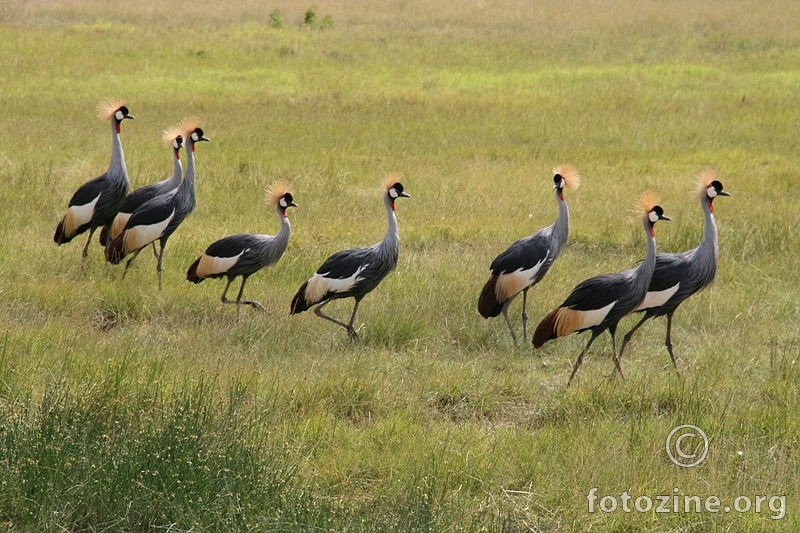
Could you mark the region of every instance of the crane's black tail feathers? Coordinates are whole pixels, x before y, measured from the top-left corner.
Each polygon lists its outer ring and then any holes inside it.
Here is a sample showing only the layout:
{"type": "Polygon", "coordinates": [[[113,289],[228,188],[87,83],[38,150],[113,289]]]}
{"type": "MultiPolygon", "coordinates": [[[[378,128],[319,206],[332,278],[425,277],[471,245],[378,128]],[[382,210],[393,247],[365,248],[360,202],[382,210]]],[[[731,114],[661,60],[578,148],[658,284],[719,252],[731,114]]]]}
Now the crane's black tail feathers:
{"type": "Polygon", "coordinates": [[[106,260],[112,264],[119,264],[124,257],[124,246],[123,239],[125,232],[123,231],[118,235],[107,245],[105,250],[106,260]]]}
{"type": "Polygon", "coordinates": [[[496,317],[501,313],[503,305],[498,301],[496,293],[496,284],[499,276],[493,275],[489,279],[484,286],[479,298],[478,305],[478,312],[485,318],[496,317]]]}
{"type": "Polygon", "coordinates": [[[198,266],[202,257],[202,256],[196,259],[188,269],[186,279],[191,282],[196,283],[196,284],[202,282],[204,278],[198,276],[197,271],[198,266]]]}
{"type": "Polygon", "coordinates": [[[296,314],[305,311],[310,308],[311,305],[314,305],[306,301],[305,296],[306,289],[308,284],[308,280],[301,285],[298,291],[293,298],[291,303],[291,307],[290,314],[296,314]]]}
{"type": "Polygon", "coordinates": [[[541,320],[535,331],[532,339],[532,343],[535,348],[539,348],[547,341],[558,337],[557,330],[557,320],[561,308],[556,308],[541,320]]]}
{"type": "Polygon", "coordinates": [[[99,244],[104,247],[105,247],[109,244],[110,226],[105,224],[101,229],[99,237],[99,244]]]}

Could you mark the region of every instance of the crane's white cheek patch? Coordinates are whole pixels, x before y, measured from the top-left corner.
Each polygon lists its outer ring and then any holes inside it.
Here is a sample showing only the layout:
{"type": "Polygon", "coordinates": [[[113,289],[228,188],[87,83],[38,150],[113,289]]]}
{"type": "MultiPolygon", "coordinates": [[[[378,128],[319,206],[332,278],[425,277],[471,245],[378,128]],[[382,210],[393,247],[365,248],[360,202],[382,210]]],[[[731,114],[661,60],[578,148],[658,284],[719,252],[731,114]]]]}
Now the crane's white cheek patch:
{"type": "Polygon", "coordinates": [[[618,301],[614,301],[600,309],[583,311],[566,308],[561,308],[556,319],[556,332],[559,337],[581,330],[593,327],[599,325],[618,301]]]}
{"type": "Polygon", "coordinates": [[[236,265],[241,257],[248,249],[246,249],[232,257],[216,257],[203,254],[201,257],[197,270],[198,277],[204,278],[216,274],[227,272],[236,265]]]}
{"type": "Polygon", "coordinates": [[[123,238],[124,252],[126,255],[150,243],[159,238],[174,216],[175,212],[174,209],[170,216],[165,220],[149,225],[141,225],[130,228],[126,230],[123,238]]]}
{"type": "Polygon", "coordinates": [[[114,240],[113,239],[122,232],[127,222],[131,215],[131,213],[127,213],[119,212],[115,218],[112,224],[110,236],[110,239],[114,240]]]}
{"type": "Polygon", "coordinates": [[[65,217],[65,234],[71,236],[73,235],[77,228],[89,222],[92,218],[95,211],[95,207],[101,195],[99,193],[98,196],[88,203],[81,205],[73,205],[69,207],[65,217]]]}
{"type": "Polygon", "coordinates": [[[643,301],[638,305],[634,311],[638,311],[662,306],[677,292],[680,286],[680,282],[671,287],[660,291],[648,291],[643,301]]]}
{"type": "Polygon", "coordinates": [[[541,268],[543,261],[541,261],[529,269],[525,270],[520,269],[512,272],[499,275],[495,287],[496,296],[499,302],[504,302],[512,298],[524,289],[531,285],[533,280],[541,268]]]}

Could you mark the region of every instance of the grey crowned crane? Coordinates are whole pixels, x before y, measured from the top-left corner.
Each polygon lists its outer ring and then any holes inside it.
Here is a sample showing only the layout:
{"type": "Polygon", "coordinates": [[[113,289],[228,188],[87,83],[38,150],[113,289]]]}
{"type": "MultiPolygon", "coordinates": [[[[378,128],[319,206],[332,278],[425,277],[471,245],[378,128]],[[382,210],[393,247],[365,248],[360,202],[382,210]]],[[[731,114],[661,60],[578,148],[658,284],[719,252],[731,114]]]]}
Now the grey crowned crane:
{"type": "Polygon", "coordinates": [[[672,317],[679,305],[686,299],[713,283],[716,275],[718,256],[718,244],[716,223],[713,213],[713,200],[719,196],[730,196],[711,170],[702,173],[699,179],[696,194],[704,214],[704,231],[702,240],[696,248],[682,253],[660,253],[656,255],[654,274],[644,299],[633,312],[644,312],[640,321],[624,336],[619,355],[620,359],[633,334],[650,318],[666,316],[667,321],[665,345],[677,372],[677,365],[671,340],[672,317]]]}
{"type": "Polygon", "coordinates": [[[576,190],[580,184],[580,176],[571,165],[562,165],[554,169],[554,182],[555,196],[559,211],[556,221],[551,225],[515,242],[495,258],[489,267],[492,273],[482,290],[478,303],[478,311],[484,318],[495,317],[502,313],[510,331],[514,344],[518,343],[508,314],[508,307],[521,291],[523,297],[522,310],[523,339],[527,341],[527,291],[542,279],[555,260],[566,247],[569,230],[569,211],[563,195],[564,189],[576,190]]]}
{"type": "Polygon", "coordinates": [[[351,339],[358,339],[358,334],[353,326],[360,301],[382,281],[396,266],[398,260],[400,239],[395,211],[395,202],[397,198],[410,197],[404,190],[403,185],[390,175],[385,182],[384,201],[388,218],[388,226],[385,239],[369,247],[351,249],[339,252],[329,257],[309,280],[303,283],[292,300],[290,314],[296,314],[314,307],[315,315],[344,327],[351,339]],[[353,297],[355,302],[349,322],[345,323],[323,313],[322,309],[332,300],[353,297]]]}
{"type": "Polygon", "coordinates": [[[120,138],[121,123],[126,119],[133,119],[124,103],[107,101],[98,106],[98,118],[110,121],[112,126],[112,146],[110,166],[104,174],[83,184],[73,195],[69,202],[67,211],[57,226],[54,236],[55,243],[59,245],[67,243],[79,234],[89,230],[89,236],[83,249],[82,256],[85,261],[92,236],[98,227],[104,227],[111,224],[122,202],[131,188],[120,138]]]}
{"type": "Polygon", "coordinates": [[[585,354],[596,338],[603,332],[608,330],[612,341],[613,358],[617,371],[623,376],[616,353],[615,334],[618,323],[623,317],[634,310],[644,300],[655,266],[656,246],[654,225],[659,220],[670,220],[652,196],[643,196],[641,204],[644,212],[643,224],[647,239],[647,251],[644,259],[637,267],[623,272],[600,275],[584,281],[575,287],[563,303],[545,317],[538,325],[533,337],[533,346],[539,348],[548,340],[587,330],[592,331],[588,342],[576,360],[568,382],[568,386],[581,364],[585,354]]]}
{"type": "MultiPolygon", "coordinates": [[[[180,151],[183,146],[183,132],[180,127],[164,130],[163,141],[170,146],[173,163],[173,171],[171,176],[167,179],[140,187],[127,195],[121,205],[110,227],[110,231],[101,230],[100,243],[105,246],[110,242],[123,230],[128,219],[137,208],[149,200],[177,188],[181,182],[183,169],[180,158],[180,151]]],[[[153,245],[154,253],[158,256],[154,244],[153,245]]]]}
{"type": "Polygon", "coordinates": [[[261,269],[278,261],[286,250],[290,238],[291,228],[287,214],[288,207],[297,207],[288,184],[278,183],[269,188],[269,200],[276,208],[281,224],[280,230],[275,236],[256,234],[236,234],[215,241],[206,250],[190,267],[187,272],[187,280],[198,284],[205,279],[228,277],[221,299],[223,303],[237,304],[237,313],[242,303],[263,311],[263,307],[259,302],[242,300],[244,287],[248,277],[261,269]],[[232,282],[238,276],[243,277],[236,301],[227,300],[226,294],[232,282]]]}
{"type": "Polygon", "coordinates": [[[132,213],[121,233],[114,238],[106,248],[106,260],[113,264],[118,264],[123,258],[132,253],[133,255],[127,262],[123,273],[124,277],[133,261],[142,249],[158,239],[160,245],[157,268],[159,291],[162,287],[162,265],[164,249],[168,239],[194,209],[196,203],[195,190],[195,161],[194,154],[196,143],[211,140],[206,138],[202,129],[194,122],[186,122],[184,126],[187,155],[187,162],[183,180],[176,189],[147,201],[132,213]]]}

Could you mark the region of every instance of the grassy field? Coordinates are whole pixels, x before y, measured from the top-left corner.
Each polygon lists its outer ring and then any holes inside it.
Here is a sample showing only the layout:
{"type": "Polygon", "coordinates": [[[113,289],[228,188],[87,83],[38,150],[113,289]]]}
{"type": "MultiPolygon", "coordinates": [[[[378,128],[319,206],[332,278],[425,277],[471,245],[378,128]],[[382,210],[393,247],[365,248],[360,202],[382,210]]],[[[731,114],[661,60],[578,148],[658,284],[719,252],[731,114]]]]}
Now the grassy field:
{"type": "MultiPolygon", "coordinates": [[[[800,91],[800,3],[789,1],[530,1],[471,2],[345,0],[319,3],[247,1],[174,5],[163,2],[21,2],[0,2],[0,415],[0,527],[12,531],[267,531],[796,531],[800,526],[800,364],[800,304],[797,95],[800,91]],[[576,166],[584,180],[578,192],[566,192],[573,222],[568,250],[529,296],[532,326],[585,277],[632,267],[644,255],[644,235],[630,212],[643,190],[656,190],[673,221],[658,225],[658,249],[677,252],[697,245],[702,234],[702,212],[688,193],[702,169],[713,168],[733,197],[715,201],[721,258],[716,286],[684,303],[674,318],[673,339],[681,373],[677,378],[664,347],[664,319],[643,326],[624,355],[625,382],[614,376],[609,336],[597,340],[570,388],[565,383],[586,336],[566,337],[535,351],[527,344],[514,348],[502,319],[482,320],[475,307],[492,258],[513,241],[554,221],[551,168],[566,161],[576,166]],[[172,168],[160,131],[194,115],[213,142],[197,147],[198,207],[165,248],[164,292],[158,293],[153,256],[144,252],[124,280],[95,243],[84,268],[79,257],[84,237],[58,248],[51,237],[74,189],[108,167],[110,128],[95,118],[95,105],[106,96],[124,98],[136,120],[123,124],[122,139],[133,186],[165,179],[172,168]],[[399,268],[360,305],[360,344],[350,344],[343,330],[310,314],[288,316],[290,297],[331,252],[380,240],[387,228],[379,187],[388,172],[398,172],[412,198],[396,206],[402,241],[399,268]],[[279,221],[265,203],[265,188],[275,180],[291,181],[299,208],[289,211],[294,233],[283,260],[248,281],[248,294],[265,305],[264,313],[219,304],[223,282],[186,283],[187,266],[214,239],[241,231],[275,233],[279,221]],[[719,497],[723,508],[748,497],[754,506],[745,512],[624,512],[622,496],[719,497]],[[680,424],[697,424],[711,439],[707,459],[696,468],[678,468],[663,447],[669,431],[680,424]],[[756,496],[768,499],[756,513],[756,496]]],[[[327,307],[342,318],[351,310],[349,300],[327,307]]],[[[628,316],[619,333],[636,323],[628,316]]],[[[512,313],[519,329],[519,302],[512,313]]]]}

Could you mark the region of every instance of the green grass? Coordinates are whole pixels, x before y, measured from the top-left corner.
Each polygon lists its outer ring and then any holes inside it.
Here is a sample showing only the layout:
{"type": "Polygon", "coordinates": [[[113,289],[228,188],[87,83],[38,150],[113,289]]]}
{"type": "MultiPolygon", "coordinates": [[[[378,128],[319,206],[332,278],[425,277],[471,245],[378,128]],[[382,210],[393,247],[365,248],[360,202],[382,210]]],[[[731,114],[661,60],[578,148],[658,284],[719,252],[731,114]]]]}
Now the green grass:
{"type": "MultiPolygon", "coordinates": [[[[798,7],[794,2],[603,2],[383,2],[351,0],[314,5],[316,25],[302,23],[310,4],[269,5],[247,0],[210,6],[138,2],[128,6],[86,0],[64,4],[8,2],[0,15],[0,237],[0,528],[16,531],[88,530],[475,531],[795,531],[800,501],[798,387],[800,275],[796,267],[798,211],[796,97],[800,89],[798,7]],[[682,377],[676,377],[664,347],[664,319],[646,324],[625,352],[626,381],[614,377],[607,335],[596,342],[569,390],[564,386],[586,336],[562,338],[537,350],[513,347],[502,320],[483,321],[475,308],[491,259],[514,240],[552,222],[556,216],[550,169],[571,161],[584,177],[581,189],[568,194],[572,223],[570,246],[529,298],[532,326],[586,276],[629,268],[643,256],[644,239],[630,212],[642,190],[656,190],[673,222],[658,225],[658,249],[675,252],[696,246],[702,234],[700,207],[687,194],[700,170],[712,166],[733,196],[714,202],[721,239],[717,285],[683,304],[674,319],[673,339],[682,377]],[[79,263],[83,238],[57,248],[50,237],[74,189],[107,168],[110,142],[107,126],[94,118],[96,103],[108,96],[125,98],[136,120],[123,125],[122,142],[134,186],[166,178],[172,168],[160,131],[193,114],[213,141],[197,148],[198,208],[166,246],[163,292],[157,293],[153,255],[143,252],[124,281],[94,243],[85,268],[79,263]],[[344,331],[309,314],[288,316],[289,302],[297,288],[332,251],[379,241],[386,229],[379,185],[388,172],[399,172],[412,199],[397,203],[402,245],[398,269],[364,300],[359,313],[361,344],[350,344],[344,331]],[[186,283],[184,270],[214,238],[242,231],[274,233],[279,225],[263,191],[273,180],[291,180],[299,208],[290,212],[293,236],[281,263],[249,279],[247,294],[265,304],[266,314],[219,304],[222,282],[186,283]],[[595,486],[599,495],[717,495],[728,505],[736,496],[785,495],[785,518],[773,520],[774,513],[588,513],[587,494],[595,486]],[[696,423],[710,436],[709,458],[695,469],[679,469],[666,456],[663,442],[673,426],[696,423]],[[269,23],[277,8],[285,24],[269,23]]],[[[346,317],[349,301],[327,308],[346,317]]],[[[511,310],[519,326],[519,302],[511,310]]]]}

